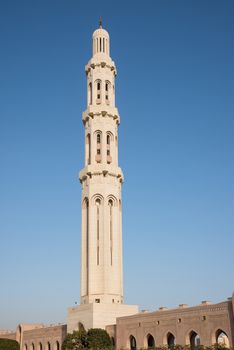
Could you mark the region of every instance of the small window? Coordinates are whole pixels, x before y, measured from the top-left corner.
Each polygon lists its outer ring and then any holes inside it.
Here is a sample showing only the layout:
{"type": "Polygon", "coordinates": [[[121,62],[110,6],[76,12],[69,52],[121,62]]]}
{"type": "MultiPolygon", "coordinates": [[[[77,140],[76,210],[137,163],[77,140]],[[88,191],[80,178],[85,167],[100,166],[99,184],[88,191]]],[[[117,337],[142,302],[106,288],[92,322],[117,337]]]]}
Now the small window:
{"type": "Polygon", "coordinates": [[[179,318],[178,321],[178,323],[181,323],[181,318],[179,318]]]}
{"type": "Polygon", "coordinates": [[[204,322],[206,320],[206,316],[204,316],[202,318],[204,322]]]}
{"type": "Polygon", "coordinates": [[[112,299],[112,303],[114,303],[114,299],[112,299]]]}
{"type": "Polygon", "coordinates": [[[95,299],[95,303],[100,303],[100,299],[98,298],[99,299],[95,299]]]}
{"type": "Polygon", "coordinates": [[[105,86],[105,91],[108,91],[108,83],[106,83],[105,86]]]}
{"type": "Polygon", "coordinates": [[[100,94],[97,94],[97,99],[100,99],[100,94]]]}
{"type": "Polygon", "coordinates": [[[157,321],[156,324],[159,325],[160,323],[160,321],[157,321]]]}
{"type": "Polygon", "coordinates": [[[100,155],[101,154],[101,150],[99,149],[97,149],[97,154],[100,155]]]}
{"type": "Polygon", "coordinates": [[[100,90],[101,89],[101,85],[99,81],[97,84],[97,90],[100,90]]]}
{"type": "Polygon", "coordinates": [[[107,144],[110,145],[110,135],[107,135],[107,144]]]}
{"type": "Polygon", "coordinates": [[[108,95],[106,95],[106,100],[108,100],[108,95]]]}
{"type": "Polygon", "coordinates": [[[110,153],[110,150],[107,150],[107,154],[109,157],[110,153]]]}
{"type": "Polygon", "coordinates": [[[97,143],[100,144],[101,140],[100,134],[97,134],[97,143]]]}

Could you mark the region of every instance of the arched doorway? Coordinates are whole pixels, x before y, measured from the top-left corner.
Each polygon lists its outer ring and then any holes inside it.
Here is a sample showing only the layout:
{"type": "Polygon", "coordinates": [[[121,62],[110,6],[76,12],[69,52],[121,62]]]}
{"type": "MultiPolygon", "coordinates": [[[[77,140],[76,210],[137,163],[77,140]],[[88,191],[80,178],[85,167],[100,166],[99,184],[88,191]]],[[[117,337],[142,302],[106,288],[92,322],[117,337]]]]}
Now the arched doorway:
{"type": "Polygon", "coordinates": [[[148,334],[147,337],[147,344],[148,350],[150,348],[154,348],[155,346],[155,342],[154,337],[150,334],[148,334]]]}
{"type": "Polygon", "coordinates": [[[190,345],[191,349],[195,349],[196,347],[200,346],[200,337],[195,331],[191,331],[190,334],[190,345]]]}
{"type": "Polygon", "coordinates": [[[229,339],[227,335],[222,329],[218,329],[216,332],[215,336],[216,344],[218,344],[224,346],[228,348],[230,347],[230,344],[229,339]]]}
{"type": "Polygon", "coordinates": [[[171,333],[169,332],[167,335],[167,343],[168,347],[174,347],[176,344],[175,336],[171,333]]]}
{"type": "Polygon", "coordinates": [[[130,349],[132,350],[136,350],[137,349],[137,345],[135,337],[131,335],[129,339],[130,341],[130,349]]]}

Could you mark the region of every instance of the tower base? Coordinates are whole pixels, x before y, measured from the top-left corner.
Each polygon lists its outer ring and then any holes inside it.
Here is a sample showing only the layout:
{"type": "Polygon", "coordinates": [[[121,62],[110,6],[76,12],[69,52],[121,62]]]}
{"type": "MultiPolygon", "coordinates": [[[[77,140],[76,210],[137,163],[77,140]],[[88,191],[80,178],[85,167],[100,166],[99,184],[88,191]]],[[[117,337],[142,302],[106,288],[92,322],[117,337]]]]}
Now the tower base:
{"type": "Polygon", "coordinates": [[[100,328],[105,329],[107,325],[111,325],[116,324],[116,318],[121,317],[133,315],[139,312],[137,305],[116,304],[94,303],[89,304],[84,304],[73,307],[68,308],[67,328],[67,332],[71,334],[74,330],[78,330],[78,324],[82,323],[86,330],[93,328],[100,328]]]}

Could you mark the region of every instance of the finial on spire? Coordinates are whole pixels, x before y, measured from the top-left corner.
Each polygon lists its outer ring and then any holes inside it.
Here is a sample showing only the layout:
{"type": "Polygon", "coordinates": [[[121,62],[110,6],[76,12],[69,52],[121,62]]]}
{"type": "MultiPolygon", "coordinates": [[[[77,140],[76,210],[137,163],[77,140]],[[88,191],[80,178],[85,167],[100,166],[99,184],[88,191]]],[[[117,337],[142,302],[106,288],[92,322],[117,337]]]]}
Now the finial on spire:
{"type": "Polygon", "coordinates": [[[100,15],[100,19],[99,24],[101,30],[102,28],[102,17],[100,15]]]}

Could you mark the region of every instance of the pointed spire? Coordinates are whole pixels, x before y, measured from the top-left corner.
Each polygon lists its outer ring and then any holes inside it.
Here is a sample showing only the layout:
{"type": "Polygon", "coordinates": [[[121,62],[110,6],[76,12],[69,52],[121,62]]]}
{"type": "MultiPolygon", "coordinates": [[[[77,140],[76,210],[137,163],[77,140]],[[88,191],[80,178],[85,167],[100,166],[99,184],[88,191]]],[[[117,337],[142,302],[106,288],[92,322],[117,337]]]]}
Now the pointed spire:
{"type": "Polygon", "coordinates": [[[102,17],[100,15],[100,19],[99,24],[100,29],[102,29],[102,17]]]}

